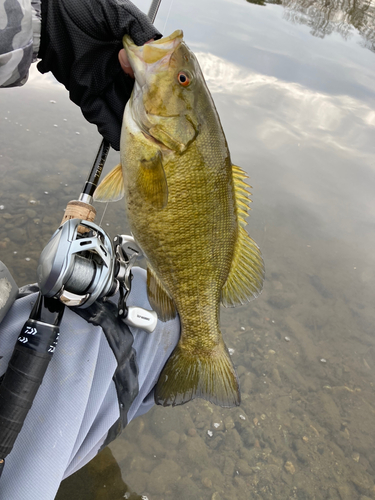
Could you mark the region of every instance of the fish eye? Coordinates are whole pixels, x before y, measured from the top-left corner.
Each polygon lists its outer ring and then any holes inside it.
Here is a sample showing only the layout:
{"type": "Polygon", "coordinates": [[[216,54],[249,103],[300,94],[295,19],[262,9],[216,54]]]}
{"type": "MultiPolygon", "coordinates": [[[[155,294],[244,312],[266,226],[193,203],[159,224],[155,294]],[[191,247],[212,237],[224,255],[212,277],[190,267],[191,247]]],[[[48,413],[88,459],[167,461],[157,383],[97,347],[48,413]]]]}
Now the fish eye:
{"type": "Polygon", "coordinates": [[[182,71],[180,72],[179,72],[177,77],[178,81],[181,85],[185,87],[189,85],[190,83],[190,78],[187,73],[186,73],[182,71]]]}

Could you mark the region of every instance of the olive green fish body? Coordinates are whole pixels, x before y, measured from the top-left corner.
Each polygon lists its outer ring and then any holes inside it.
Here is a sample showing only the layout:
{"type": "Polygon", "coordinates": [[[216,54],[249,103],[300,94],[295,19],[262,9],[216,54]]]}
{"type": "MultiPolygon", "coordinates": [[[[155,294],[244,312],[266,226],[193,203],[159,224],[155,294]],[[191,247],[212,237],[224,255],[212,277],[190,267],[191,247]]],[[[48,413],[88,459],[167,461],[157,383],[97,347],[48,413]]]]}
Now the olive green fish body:
{"type": "Polygon", "coordinates": [[[121,142],[121,164],[128,219],[135,239],[142,249],[148,261],[148,291],[150,303],[162,320],[167,320],[178,312],[181,323],[181,335],[179,343],[163,370],[155,391],[155,402],[165,405],[185,403],[195,397],[201,397],[223,406],[239,405],[240,397],[237,377],[219,328],[220,304],[233,305],[248,300],[260,292],[264,275],[263,262],[258,248],[243,228],[249,200],[244,172],[232,165],[226,141],[217,112],[195,57],[182,41],[182,32],[176,32],[169,37],[143,47],[136,47],[127,39],[124,44],[136,76],[136,85],[125,111],[121,142]]]}

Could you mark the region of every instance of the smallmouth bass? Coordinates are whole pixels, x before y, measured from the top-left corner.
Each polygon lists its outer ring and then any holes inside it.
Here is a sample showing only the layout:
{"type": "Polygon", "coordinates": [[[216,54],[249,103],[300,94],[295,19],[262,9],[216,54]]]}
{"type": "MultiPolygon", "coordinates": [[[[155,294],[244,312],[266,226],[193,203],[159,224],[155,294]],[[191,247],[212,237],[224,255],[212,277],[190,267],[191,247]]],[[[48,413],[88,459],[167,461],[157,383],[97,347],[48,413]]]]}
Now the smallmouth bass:
{"type": "Polygon", "coordinates": [[[220,305],[233,306],[249,301],[261,292],[264,276],[264,266],[260,250],[245,230],[245,220],[250,202],[246,174],[238,167],[232,165],[227,144],[216,109],[196,58],[184,42],[182,31],[178,30],[168,37],[137,47],[128,36],[123,37],[124,46],[135,75],[135,83],[132,95],[125,108],[121,139],[121,164],[108,174],[97,190],[95,198],[102,202],[118,199],[125,194],[127,215],[133,235],[147,259],[147,287],[150,304],[163,322],[179,314],[181,325],[181,336],[178,344],[164,367],[155,389],[155,402],[164,406],[182,404],[199,397],[225,407],[240,405],[240,393],[237,375],[219,328],[220,305]]]}

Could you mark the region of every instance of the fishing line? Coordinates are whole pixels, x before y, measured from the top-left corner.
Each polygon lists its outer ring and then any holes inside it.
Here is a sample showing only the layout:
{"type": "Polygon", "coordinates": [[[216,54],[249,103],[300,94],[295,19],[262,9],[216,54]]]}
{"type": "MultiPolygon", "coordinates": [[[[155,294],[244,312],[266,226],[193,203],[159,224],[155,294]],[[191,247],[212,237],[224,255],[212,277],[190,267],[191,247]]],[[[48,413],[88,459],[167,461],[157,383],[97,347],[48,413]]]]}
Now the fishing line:
{"type": "Polygon", "coordinates": [[[102,223],[107,209],[109,202],[107,202],[105,206],[104,210],[99,223],[99,227],[102,227],[102,223]]]}
{"type": "Polygon", "coordinates": [[[165,33],[166,26],[169,18],[172,6],[174,2],[174,0],[171,0],[168,13],[166,18],[165,23],[163,28],[162,33],[165,33]]]}

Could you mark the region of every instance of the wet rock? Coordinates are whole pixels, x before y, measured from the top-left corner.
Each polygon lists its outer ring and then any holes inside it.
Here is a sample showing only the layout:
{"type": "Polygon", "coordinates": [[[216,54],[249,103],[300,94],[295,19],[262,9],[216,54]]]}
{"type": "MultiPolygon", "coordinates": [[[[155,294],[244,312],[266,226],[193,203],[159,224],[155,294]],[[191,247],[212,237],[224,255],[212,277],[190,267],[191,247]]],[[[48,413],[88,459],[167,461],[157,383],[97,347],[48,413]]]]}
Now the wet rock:
{"type": "Polygon", "coordinates": [[[334,488],[329,488],[328,493],[328,500],[340,500],[340,497],[337,490],[334,488]]]}
{"type": "Polygon", "coordinates": [[[350,486],[346,484],[342,484],[338,486],[337,489],[339,493],[340,500],[353,500],[354,497],[355,499],[355,494],[352,488],[350,488],[350,486]]]}
{"type": "Polygon", "coordinates": [[[244,459],[239,459],[236,463],[235,469],[236,467],[236,469],[239,473],[241,475],[247,476],[252,474],[252,469],[244,459]]]}
{"type": "Polygon", "coordinates": [[[249,427],[245,427],[247,428],[243,428],[240,432],[240,435],[245,446],[250,447],[254,446],[255,442],[255,438],[256,440],[253,430],[249,427]]]}
{"type": "Polygon", "coordinates": [[[307,447],[306,446],[303,441],[297,440],[296,439],[293,443],[293,447],[295,451],[295,453],[297,457],[302,463],[306,465],[310,462],[310,460],[307,447]]]}
{"type": "Polygon", "coordinates": [[[332,298],[332,294],[323,284],[319,276],[317,275],[310,275],[309,278],[310,283],[323,298],[326,299],[332,298]]]}
{"type": "Polygon", "coordinates": [[[142,452],[149,456],[155,455],[159,458],[164,457],[166,452],[163,444],[159,440],[154,438],[151,434],[143,434],[138,437],[139,446],[142,452]]]}
{"type": "Polygon", "coordinates": [[[179,465],[174,461],[165,459],[158,466],[153,469],[148,478],[147,482],[147,486],[148,490],[159,494],[163,494],[169,488],[171,483],[174,485],[181,477],[181,469],[179,465]]]}
{"type": "Polygon", "coordinates": [[[163,408],[164,411],[155,411],[151,422],[150,423],[150,427],[157,437],[161,435],[163,436],[167,434],[172,430],[179,434],[186,433],[192,428],[196,428],[188,412],[182,408],[163,408]]]}
{"type": "Polygon", "coordinates": [[[355,452],[352,455],[352,459],[356,462],[358,463],[360,459],[360,454],[355,452]]]}
{"type": "Polygon", "coordinates": [[[360,494],[365,495],[369,493],[372,488],[373,488],[374,484],[369,475],[358,467],[356,471],[354,472],[350,478],[351,481],[354,485],[357,490],[360,494]]]}
{"type": "Polygon", "coordinates": [[[210,449],[214,449],[219,448],[223,441],[223,436],[221,435],[217,435],[217,436],[213,438],[213,439],[209,441],[208,445],[210,449]]]}
{"type": "Polygon", "coordinates": [[[207,488],[211,489],[212,487],[212,483],[211,479],[210,479],[207,477],[202,477],[202,480],[201,481],[204,487],[205,486],[207,488]]]}
{"type": "Polygon", "coordinates": [[[274,383],[279,387],[282,385],[282,381],[280,375],[280,374],[277,368],[273,368],[271,372],[271,378],[274,383]]]}
{"type": "Polygon", "coordinates": [[[241,438],[237,430],[236,429],[232,429],[232,430],[226,432],[225,435],[225,448],[228,450],[238,451],[243,447],[243,443],[241,438]]]}
{"type": "Polygon", "coordinates": [[[25,214],[29,219],[33,219],[37,217],[38,214],[37,213],[35,210],[29,208],[25,210],[25,214]]]}
{"type": "Polygon", "coordinates": [[[129,471],[126,475],[126,480],[127,484],[131,487],[131,489],[141,493],[145,490],[145,486],[150,475],[145,472],[139,471],[129,471]]]}
{"type": "Polygon", "coordinates": [[[341,426],[341,418],[339,409],[336,404],[331,395],[326,393],[321,393],[318,398],[320,401],[319,409],[319,413],[320,419],[324,419],[324,424],[330,429],[336,431],[340,430],[341,426]]]}
{"type": "Polygon", "coordinates": [[[199,436],[195,436],[188,439],[181,447],[181,455],[185,456],[186,460],[194,465],[199,467],[203,467],[207,465],[208,459],[207,448],[203,440],[199,436]]]}
{"type": "Polygon", "coordinates": [[[214,430],[219,431],[224,431],[224,422],[220,418],[214,417],[211,420],[211,426],[214,430]]]}
{"type": "Polygon", "coordinates": [[[271,307],[278,309],[284,309],[290,307],[296,302],[296,298],[297,298],[296,294],[292,292],[273,292],[269,297],[267,301],[271,307]]]}
{"type": "Polygon", "coordinates": [[[172,430],[165,436],[164,441],[165,444],[167,448],[172,449],[177,447],[178,446],[180,437],[178,433],[177,432],[172,430]]]}
{"type": "Polygon", "coordinates": [[[229,477],[227,478],[232,478],[234,474],[235,467],[235,463],[233,459],[227,456],[225,459],[225,462],[223,472],[224,476],[229,477]]]}
{"type": "Polygon", "coordinates": [[[240,384],[241,392],[244,394],[250,394],[252,391],[254,386],[254,382],[256,378],[255,374],[250,372],[245,373],[240,379],[240,384]]]}
{"type": "Polygon", "coordinates": [[[173,490],[174,498],[181,500],[198,500],[201,496],[201,490],[189,477],[183,477],[174,485],[173,490]]]}
{"type": "Polygon", "coordinates": [[[15,228],[11,230],[10,230],[7,236],[11,239],[10,240],[16,243],[21,244],[25,243],[27,239],[27,234],[25,229],[21,228],[15,228]]]}
{"type": "Polygon", "coordinates": [[[235,426],[235,424],[232,417],[230,416],[229,416],[224,419],[224,425],[226,430],[230,430],[234,428],[235,426]]]}
{"type": "Polygon", "coordinates": [[[292,475],[296,473],[295,467],[292,462],[288,461],[284,464],[284,468],[286,471],[287,472],[292,475]]]}
{"type": "Polygon", "coordinates": [[[236,477],[235,475],[234,482],[235,485],[238,489],[238,498],[246,498],[248,493],[248,488],[245,480],[244,479],[237,475],[236,477]]]}

